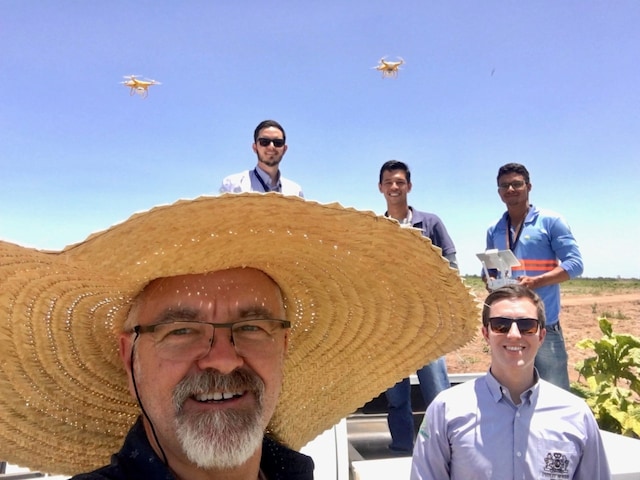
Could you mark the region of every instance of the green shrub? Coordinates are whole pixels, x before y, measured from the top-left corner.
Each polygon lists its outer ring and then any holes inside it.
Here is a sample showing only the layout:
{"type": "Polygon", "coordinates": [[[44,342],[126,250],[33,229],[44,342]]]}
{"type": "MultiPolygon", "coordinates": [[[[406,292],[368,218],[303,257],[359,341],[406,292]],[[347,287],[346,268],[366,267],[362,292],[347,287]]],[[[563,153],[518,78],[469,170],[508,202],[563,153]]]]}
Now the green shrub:
{"type": "Polygon", "coordinates": [[[638,377],[640,370],[640,338],[627,334],[614,334],[609,320],[602,316],[598,321],[603,335],[600,340],[584,339],[577,343],[578,349],[593,350],[596,355],[577,363],[576,368],[580,375],[577,381],[571,384],[572,392],[585,399],[593,412],[600,429],[633,437],[640,438],[640,381],[638,377]]]}
{"type": "Polygon", "coordinates": [[[603,317],[620,320],[625,320],[629,318],[629,317],[619,310],[618,309],[615,313],[608,310],[607,310],[600,312],[600,316],[603,317]]]}

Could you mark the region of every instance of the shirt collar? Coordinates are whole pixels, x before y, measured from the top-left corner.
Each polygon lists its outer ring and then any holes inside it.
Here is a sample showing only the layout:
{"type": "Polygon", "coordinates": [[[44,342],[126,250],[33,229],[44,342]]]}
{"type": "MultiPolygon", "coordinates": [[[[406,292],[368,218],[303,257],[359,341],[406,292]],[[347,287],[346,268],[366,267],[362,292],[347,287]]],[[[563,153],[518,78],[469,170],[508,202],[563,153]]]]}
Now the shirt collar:
{"type": "MultiPolygon", "coordinates": [[[[493,375],[490,369],[487,374],[487,385],[492,397],[497,404],[503,397],[507,397],[511,403],[510,394],[508,388],[501,384],[499,382],[493,375]]],[[[539,375],[536,369],[534,367],[534,384],[528,389],[523,392],[521,396],[521,403],[530,403],[536,401],[539,393],[539,375]]]]}
{"type": "Polygon", "coordinates": [[[280,171],[278,171],[275,184],[273,184],[271,178],[268,173],[263,170],[258,166],[256,166],[255,171],[264,184],[270,187],[270,191],[275,191],[280,192],[281,190],[280,171]]]}
{"type": "MultiPolygon", "coordinates": [[[[413,208],[410,206],[408,206],[408,213],[406,217],[403,220],[399,221],[400,225],[404,227],[409,227],[414,225],[413,222],[413,208]]],[[[384,216],[390,218],[388,212],[389,211],[385,211],[384,216]]]]}

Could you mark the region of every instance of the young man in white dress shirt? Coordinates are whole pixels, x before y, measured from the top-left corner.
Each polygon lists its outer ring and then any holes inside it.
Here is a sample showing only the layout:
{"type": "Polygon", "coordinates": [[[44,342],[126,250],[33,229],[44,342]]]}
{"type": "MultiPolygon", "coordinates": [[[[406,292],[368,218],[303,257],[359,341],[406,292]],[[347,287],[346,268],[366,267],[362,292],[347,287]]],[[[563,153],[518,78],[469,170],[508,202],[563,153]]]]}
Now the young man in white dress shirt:
{"type": "Polygon", "coordinates": [[[285,131],[279,123],[273,120],[264,120],[256,128],[254,132],[254,140],[252,148],[257,157],[257,164],[255,168],[231,175],[224,179],[220,188],[220,193],[262,192],[276,192],[288,195],[304,197],[301,187],[296,183],[281,176],[279,167],[283,157],[287,150],[285,131]]]}

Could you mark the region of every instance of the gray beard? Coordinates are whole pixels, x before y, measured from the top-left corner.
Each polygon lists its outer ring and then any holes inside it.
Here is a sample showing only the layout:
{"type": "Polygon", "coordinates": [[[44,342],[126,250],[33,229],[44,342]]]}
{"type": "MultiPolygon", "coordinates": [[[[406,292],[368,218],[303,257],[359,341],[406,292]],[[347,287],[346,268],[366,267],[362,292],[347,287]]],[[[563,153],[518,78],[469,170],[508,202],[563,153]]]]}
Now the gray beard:
{"type": "Polygon", "coordinates": [[[237,467],[245,463],[261,446],[264,433],[262,421],[264,384],[257,375],[243,371],[236,371],[229,375],[220,375],[210,371],[206,371],[201,374],[183,379],[175,388],[173,400],[176,411],[175,425],[177,437],[187,458],[199,467],[205,469],[228,469],[237,467]],[[243,391],[247,390],[256,393],[257,405],[255,409],[229,410],[191,414],[184,413],[182,406],[187,398],[195,394],[214,390],[243,391]]]}

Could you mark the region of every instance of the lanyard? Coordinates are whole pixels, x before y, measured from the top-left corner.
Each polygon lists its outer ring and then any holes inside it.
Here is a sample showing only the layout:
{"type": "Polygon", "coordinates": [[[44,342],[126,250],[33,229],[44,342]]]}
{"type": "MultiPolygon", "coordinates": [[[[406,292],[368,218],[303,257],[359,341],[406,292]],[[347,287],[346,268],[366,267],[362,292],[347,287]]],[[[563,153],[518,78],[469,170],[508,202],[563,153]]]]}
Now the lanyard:
{"type": "Polygon", "coordinates": [[[509,216],[507,219],[507,229],[506,242],[507,248],[514,252],[515,252],[515,248],[524,227],[525,222],[526,218],[526,214],[519,226],[514,239],[512,237],[512,233],[511,228],[512,226],[511,221],[509,216]]]}
{"type": "Polygon", "coordinates": [[[255,167],[253,172],[254,174],[257,178],[263,189],[263,190],[265,193],[271,191],[271,190],[258,173],[257,171],[257,167],[255,167]]]}

